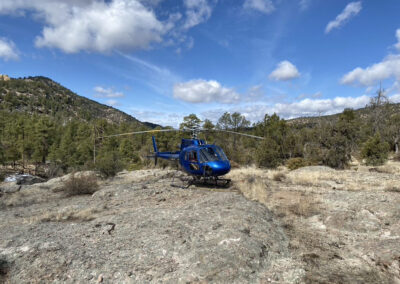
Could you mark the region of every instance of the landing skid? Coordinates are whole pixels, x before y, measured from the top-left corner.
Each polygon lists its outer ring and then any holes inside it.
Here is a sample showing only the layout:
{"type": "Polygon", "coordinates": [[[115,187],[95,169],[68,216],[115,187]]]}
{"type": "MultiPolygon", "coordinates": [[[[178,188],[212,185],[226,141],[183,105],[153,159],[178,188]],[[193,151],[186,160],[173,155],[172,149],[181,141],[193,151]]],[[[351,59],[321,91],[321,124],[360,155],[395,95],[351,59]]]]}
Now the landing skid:
{"type": "MultiPolygon", "coordinates": [[[[231,179],[220,178],[216,177],[201,177],[197,182],[198,184],[218,187],[229,187],[231,182],[231,179]]],[[[195,179],[194,184],[196,184],[196,180],[195,179]]]]}
{"type": "Polygon", "coordinates": [[[192,185],[198,186],[215,187],[222,187],[226,188],[230,187],[231,179],[226,179],[212,176],[212,177],[187,176],[178,178],[185,184],[178,185],[180,184],[178,184],[174,183],[175,177],[174,175],[171,185],[173,187],[184,188],[188,188],[192,185]]]}

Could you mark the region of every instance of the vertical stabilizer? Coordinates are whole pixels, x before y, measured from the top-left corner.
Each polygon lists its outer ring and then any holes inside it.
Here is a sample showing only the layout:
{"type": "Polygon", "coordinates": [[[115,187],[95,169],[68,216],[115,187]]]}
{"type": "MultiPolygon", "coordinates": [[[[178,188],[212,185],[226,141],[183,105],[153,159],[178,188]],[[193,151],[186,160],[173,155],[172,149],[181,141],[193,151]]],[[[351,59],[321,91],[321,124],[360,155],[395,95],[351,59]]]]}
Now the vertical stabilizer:
{"type": "Polygon", "coordinates": [[[158,151],[158,147],[157,149],[156,141],[154,136],[152,136],[153,145],[154,151],[156,154],[158,151]]]}
{"type": "Polygon", "coordinates": [[[155,137],[153,136],[152,135],[152,139],[154,151],[155,152],[154,157],[155,161],[155,165],[157,165],[158,155],[157,156],[158,152],[158,149],[156,143],[155,137]]]}

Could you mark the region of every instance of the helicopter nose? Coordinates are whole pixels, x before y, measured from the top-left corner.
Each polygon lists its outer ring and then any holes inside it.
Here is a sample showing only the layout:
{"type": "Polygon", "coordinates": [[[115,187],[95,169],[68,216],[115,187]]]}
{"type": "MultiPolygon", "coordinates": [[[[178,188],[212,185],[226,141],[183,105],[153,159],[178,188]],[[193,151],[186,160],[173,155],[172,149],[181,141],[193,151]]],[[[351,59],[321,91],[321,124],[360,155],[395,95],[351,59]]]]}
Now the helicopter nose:
{"type": "Polygon", "coordinates": [[[212,175],[214,176],[218,176],[226,174],[230,171],[231,166],[229,162],[230,161],[215,161],[208,164],[211,169],[212,169],[212,175]]]}

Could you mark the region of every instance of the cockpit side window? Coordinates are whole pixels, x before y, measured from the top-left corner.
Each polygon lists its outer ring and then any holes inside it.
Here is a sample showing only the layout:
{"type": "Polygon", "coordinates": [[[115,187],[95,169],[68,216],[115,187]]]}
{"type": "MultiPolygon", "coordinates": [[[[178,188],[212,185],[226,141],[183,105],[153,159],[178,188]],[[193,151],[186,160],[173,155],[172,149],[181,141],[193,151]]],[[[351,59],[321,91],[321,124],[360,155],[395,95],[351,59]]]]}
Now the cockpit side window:
{"type": "Polygon", "coordinates": [[[200,149],[200,157],[202,162],[208,162],[220,160],[220,159],[217,154],[212,147],[205,147],[200,149]]]}
{"type": "Polygon", "coordinates": [[[195,151],[190,151],[188,152],[187,152],[185,156],[185,160],[189,161],[190,162],[198,162],[197,152],[195,151]]]}

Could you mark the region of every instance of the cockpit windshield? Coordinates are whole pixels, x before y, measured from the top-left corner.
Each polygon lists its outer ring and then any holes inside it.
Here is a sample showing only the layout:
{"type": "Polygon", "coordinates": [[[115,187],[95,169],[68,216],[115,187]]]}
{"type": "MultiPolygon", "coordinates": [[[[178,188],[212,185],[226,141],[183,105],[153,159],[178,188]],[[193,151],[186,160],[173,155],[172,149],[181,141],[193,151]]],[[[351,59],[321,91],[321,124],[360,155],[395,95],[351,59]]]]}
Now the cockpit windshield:
{"type": "Polygon", "coordinates": [[[216,151],[222,160],[226,161],[227,160],[228,160],[224,152],[221,147],[217,146],[215,146],[216,150],[216,151]]]}
{"type": "Polygon", "coordinates": [[[212,146],[214,147],[209,147],[201,148],[199,152],[200,152],[200,162],[204,163],[205,162],[209,162],[223,160],[227,160],[227,159],[223,151],[220,147],[216,146],[212,146]]]}
{"type": "Polygon", "coordinates": [[[200,151],[200,158],[201,162],[207,162],[216,161],[220,159],[216,153],[213,148],[209,147],[205,148],[201,148],[200,151]]]}

